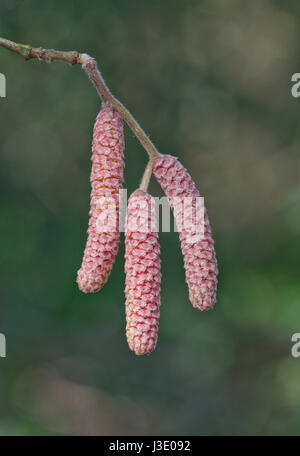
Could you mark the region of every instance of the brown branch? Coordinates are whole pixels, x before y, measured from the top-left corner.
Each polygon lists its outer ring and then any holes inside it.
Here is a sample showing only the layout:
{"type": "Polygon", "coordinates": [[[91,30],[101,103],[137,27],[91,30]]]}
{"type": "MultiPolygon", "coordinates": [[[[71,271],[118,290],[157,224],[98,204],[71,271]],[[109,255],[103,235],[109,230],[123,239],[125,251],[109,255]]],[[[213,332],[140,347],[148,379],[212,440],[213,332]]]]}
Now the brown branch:
{"type": "Polygon", "coordinates": [[[43,60],[48,62],[59,61],[63,61],[72,65],[80,64],[80,54],[76,51],[58,51],[51,49],[35,48],[29,45],[20,44],[0,37],[0,46],[1,46],[14,52],[21,56],[25,60],[36,59],[43,60]]]}
{"type": "Polygon", "coordinates": [[[0,46],[5,48],[20,55],[24,60],[37,59],[48,62],[61,61],[73,65],[80,64],[87,73],[103,102],[111,106],[118,112],[128,125],[139,140],[151,159],[152,159],[160,155],[156,148],[144,131],[135,119],[130,113],[112,94],[106,84],[97,66],[95,59],[86,54],[81,54],[76,51],[59,51],[51,49],[35,48],[29,45],[20,44],[0,37],[0,46]]]}

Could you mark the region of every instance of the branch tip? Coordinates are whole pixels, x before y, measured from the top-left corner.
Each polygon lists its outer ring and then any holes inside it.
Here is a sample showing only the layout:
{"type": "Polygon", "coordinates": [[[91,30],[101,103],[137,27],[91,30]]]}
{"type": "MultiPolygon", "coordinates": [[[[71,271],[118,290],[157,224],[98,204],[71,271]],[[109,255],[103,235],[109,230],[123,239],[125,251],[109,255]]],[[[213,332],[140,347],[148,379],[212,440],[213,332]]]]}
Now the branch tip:
{"type": "Polygon", "coordinates": [[[126,122],[138,139],[148,154],[150,159],[152,159],[160,155],[156,148],[149,138],[135,119],[130,113],[112,94],[106,84],[99,70],[98,71],[96,60],[87,54],[74,51],[58,51],[53,49],[35,48],[31,46],[13,42],[4,38],[0,37],[0,46],[18,54],[25,60],[36,59],[48,62],[61,61],[73,65],[80,64],[90,78],[103,102],[113,107],[126,122]]]}

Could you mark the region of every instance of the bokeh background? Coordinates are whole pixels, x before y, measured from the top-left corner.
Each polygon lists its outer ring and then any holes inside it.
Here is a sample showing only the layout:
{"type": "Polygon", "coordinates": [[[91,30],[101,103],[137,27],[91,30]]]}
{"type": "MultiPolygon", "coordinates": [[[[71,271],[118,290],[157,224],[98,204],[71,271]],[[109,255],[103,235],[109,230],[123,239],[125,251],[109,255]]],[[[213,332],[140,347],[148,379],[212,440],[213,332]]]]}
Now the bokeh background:
{"type": "MultiPolygon", "coordinates": [[[[189,303],[177,233],[160,233],[163,280],[159,343],[155,352],[149,357],[135,357],[128,348],[125,337],[124,296],[124,250],[122,245],[109,281],[100,293],[89,296],[78,291],[75,280],[85,244],[89,202],[89,181],[92,127],[101,103],[82,69],[59,63],[23,62],[20,57],[0,47],[0,71],[7,77],[7,98],[0,100],[0,267],[0,331],[7,337],[7,358],[0,358],[0,435],[169,435],[279,435],[300,434],[300,360],[291,357],[291,334],[300,331],[300,114],[300,100],[291,96],[291,74],[300,71],[300,5],[298,1],[176,0],[27,1],[0,0],[0,36],[37,46],[86,52],[95,57],[111,90],[133,113],[162,152],[177,155],[192,174],[206,202],[214,233],[220,272],[217,304],[213,312],[199,313],[189,303]]],[[[130,193],[138,184],[148,157],[132,134],[126,127],[126,187],[130,193]]],[[[157,196],[163,195],[158,185],[151,181],[151,192],[157,196]]]]}

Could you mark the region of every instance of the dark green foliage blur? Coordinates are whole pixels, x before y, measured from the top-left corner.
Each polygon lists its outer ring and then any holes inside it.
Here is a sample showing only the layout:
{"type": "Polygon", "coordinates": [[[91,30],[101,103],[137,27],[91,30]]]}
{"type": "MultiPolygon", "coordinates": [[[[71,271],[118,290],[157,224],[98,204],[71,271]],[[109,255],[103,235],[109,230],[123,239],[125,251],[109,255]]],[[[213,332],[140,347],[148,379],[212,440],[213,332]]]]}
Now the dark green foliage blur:
{"type": "MultiPolygon", "coordinates": [[[[84,51],[95,57],[111,90],[132,112],[162,152],[178,156],[192,174],[206,202],[214,234],[220,271],[217,306],[206,314],[193,309],[189,301],[177,233],[160,233],[163,281],[159,342],[156,351],[149,357],[136,357],[128,348],[125,336],[123,250],[122,244],[109,283],[96,295],[85,295],[78,290],[75,280],[85,244],[89,205],[89,181],[92,127],[101,104],[96,92],[80,67],[71,67],[61,63],[25,62],[18,56],[0,47],[0,71],[7,76],[7,98],[0,98],[0,286],[0,331],[7,336],[7,358],[0,358],[0,435],[68,434],[137,435],[300,434],[300,360],[291,356],[291,336],[300,329],[300,100],[291,96],[291,75],[300,71],[300,2],[217,0],[126,0],[76,1],[0,0],[0,35],[13,40],[49,48],[84,51]]],[[[148,157],[127,127],[125,186],[130,194],[137,186],[148,157]]],[[[158,185],[152,180],[150,190],[155,196],[163,195],[158,185]]]]}

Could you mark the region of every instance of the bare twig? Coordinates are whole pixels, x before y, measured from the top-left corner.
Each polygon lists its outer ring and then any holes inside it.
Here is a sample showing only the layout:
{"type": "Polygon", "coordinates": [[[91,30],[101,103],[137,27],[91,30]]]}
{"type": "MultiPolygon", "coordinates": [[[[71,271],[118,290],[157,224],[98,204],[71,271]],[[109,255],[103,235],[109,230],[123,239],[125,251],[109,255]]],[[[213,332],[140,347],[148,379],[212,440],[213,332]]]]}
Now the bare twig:
{"type": "Polygon", "coordinates": [[[8,49],[20,55],[25,60],[35,59],[44,60],[48,62],[59,61],[63,61],[73,65],[80,64],[80,54],[76,51],[58,51],[51,49],[35,48],[29,45],[20,44],[0,37],[0,46],[8,49]]]}
{"type": "Polygon", "coordinates": [[[73,65],[80,64],[87,73],[103,102],[113,107],[121,116],[125,121],[139,140],[151,159],[152,159],[160,155],[156,148],[144,131],[135,119],[130,113],[111,93],[98,69],[95,59],[86,54],[81,54],[76,51],[59,51],[51,49],[35,48],[29,45],[20,44],[0,37],[0,46],[18,54],[25,60],[36,59],[42,60],[47,62],[62,61],[73,65]]]}

